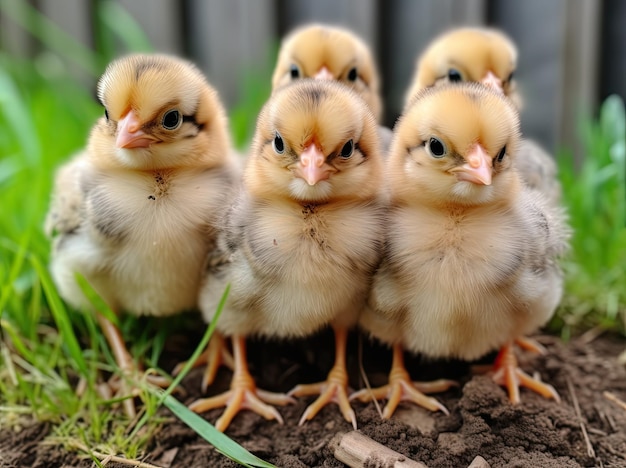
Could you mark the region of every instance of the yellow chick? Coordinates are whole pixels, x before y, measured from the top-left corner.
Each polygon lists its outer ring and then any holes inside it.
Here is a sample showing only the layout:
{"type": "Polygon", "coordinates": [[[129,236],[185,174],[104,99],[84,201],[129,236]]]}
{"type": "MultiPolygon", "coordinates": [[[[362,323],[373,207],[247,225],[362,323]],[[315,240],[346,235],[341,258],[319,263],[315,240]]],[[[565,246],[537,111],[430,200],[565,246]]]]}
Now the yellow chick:
{"type": "MultiPolygon", "coordinates": [[[[75,281],[75,273],[83,275],[113,310],[138,315],[164,316],[196,308],[202,268],[208,252],[213,247],[219,222],[232,198],[230,194],[239,175],[238,164],[230,148],[226,114],[217,94],[197,68],[187,61],[163,55],[130,55],[112,62],[99,81],[97,91],[105,112],[92,129],[86,149],[59,170],[46,223],[46,231],[54,237],[51,264],[51,273],[62,297],[74,307],[85,307],[89,304],[75,281]]],[[[100,314],[96,314],[121,369],[127,372],[136,370],[117,327],[100,314]]],[[[126,411],[134,415],[134,406],[127,400],[126,411]]]]}
{"type": "Polygon", "coordinates": [[[349,30],[334,26],[319,24],[310,24],[294,29],[282,42],[272,79],[273,89],[301,78],[309,78],[337,80],[354,89],[365,101],[377,119],[381,118],[382,104],[379,92],[380,80],[374,59],[367,45],[358,37],[349,30]]]}
{"type": "Polygon", "coordinates": [[[463,83],[430,88],[420,93],[397,123],[386,172],[392,207],[387,224],[387,242],[382,263],[375,277],[368,307],[360,319],[360,325],[374,337],[393,346],[394,356],[389,385],[371,393],[364,389],[352,397],[363,399],[389,397],[383,417],[390,418],[400,400],[407,399],[433,410],[441,409],[438,403],[418,390],[429,386],[413,386],[402,360],[403,349],[437,358],[476,359],[495,349],[501,349],[494,379],[508,388],[511,402],[518,403],[520,384],[558,401],[558,395],[552,387],[529,376],[518,367],[511,345],[518,337],[536,330],[550,319],[561,298],[562,276],[556,258],[566,250],[568,233],[562,212],[536,191],[525,187],[515,169],[516,153],[520,138],[518,112],[503,95],[479,84],[463,83]]]}
{"type": "MultiPolygon", "coordinates": [[[[272,80],[273,89],[301,78],[336,80],[354,89],[365,101],[379,122],[382,117],[383,106],[380,94],[380,76],[373,56],[367,45],[351,31],[340,27],[314,23],[302,26],[291,32],[282,42],[272,80]]],[[[385,155],[389,147],[392,136],[391,130],[380,124],[378,131],[382,149],[385,155]]]]}
{"type": "Polygon", "coordinates": [[[362,100],[349,88],[336,82],[307,79],[297,81],[276,90],[259,115],[251,152],[243,176],[243,189],[228,215],[227,225],[219,244],[220,255],[214,255],[209,259],[206,283],[201,292],[200,307],[207,321],[211,320],[225,286],[230,283],[231,287],[225,308],[217,325],[218,330],[233,340],[235,367],[230,392],[194,402],[189,408],[199,412],[226,405],[226,409],[215,426],[224,431],[240,409],[251,409],[267,418],[282,421],[280,414],[269,404],[283,404],[293,401],[289,396],[272,394],[257,389],[247,367],[245,341],[248,336],[287,338],[305,337],[329,325],[334,328],[336,341],[336,361],[325,382],[295,387],[291,396],[321,395],[302,415],[300,424],[310,419],[329,402],[337,402],[346,420],[356,426],[356,419],[347,396],[348,378],[345,367],[347,335],[365,304],[372,276],[380,257],[384,207],[381,198],[383,161],[380,152],[375,118],[362,100]]]}
{"type": "MultiPolygon", "coordinates": [[[[522,101],[518,92],[514,76],[517,66],[518,51],[512,40],[501,31],[487,28],[470,28],[464,27],[451,30],[439,36],[426,48],[417,61],[415,73],[405,99],[405,105],[409,105],[413,97],[426,88],[452,82],[479,82],[502,92],[514,102],[517,108],[521,108],[522,101]]],[[[557,169],[554,159],[540,146],[531,140],[523,139],[520,143],[518,153],[517,169],[526,185],[538,190],[555,203],[560,202],[561,188],[557,178],[557,169]]]]}

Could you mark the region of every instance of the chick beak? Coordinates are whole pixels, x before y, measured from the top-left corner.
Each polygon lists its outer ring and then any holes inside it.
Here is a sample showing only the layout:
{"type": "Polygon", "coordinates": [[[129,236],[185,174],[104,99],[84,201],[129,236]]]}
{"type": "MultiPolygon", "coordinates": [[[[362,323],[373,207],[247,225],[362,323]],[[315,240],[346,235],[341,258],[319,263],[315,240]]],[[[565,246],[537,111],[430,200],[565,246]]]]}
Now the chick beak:
{"type": "Polygon", "coordinates": [[[150,146],[150,144],[155,142],[154,138],[146,134],[141,128],[141,124],[133,110],[130,110],[123,118],[118,121],[116,144],[117,148],[145,148],[150,146]]]}
{"type": "Polygon", "coordinates": [[[486,151],[478,142],[474,147],[472,147],[465,159],[467,162],[463,165],[452,170],[455,173],[458,180],[471,182],[475,184],[487,185],[491,185],[492,179],[493,165],[493,161],[486,151]]]}
{"type": "Polygon", "coordinates": [[[322,180],[328,179],[330,175],[331,169],[325,162],[326,159],[323,153],[318,149],[314,143],[312,143],[304,149],[300,156],[299,162],[296,166],[295,171],[295,175],[303,179],[311,186],[322,180]]]}
{"type": "Polygon", "coordinates": [[[484,85],[502,93],[504,93],[502,82],[502,80],[495,75],[492,71],[488,71],[487,73],[480,82],[484,85]]]}
{"type": "Polygon", "coordinates": [[[325,65],[314,75],[314,79],[327,80],[334,80],[334,76],[332,74],[325,65]]]}

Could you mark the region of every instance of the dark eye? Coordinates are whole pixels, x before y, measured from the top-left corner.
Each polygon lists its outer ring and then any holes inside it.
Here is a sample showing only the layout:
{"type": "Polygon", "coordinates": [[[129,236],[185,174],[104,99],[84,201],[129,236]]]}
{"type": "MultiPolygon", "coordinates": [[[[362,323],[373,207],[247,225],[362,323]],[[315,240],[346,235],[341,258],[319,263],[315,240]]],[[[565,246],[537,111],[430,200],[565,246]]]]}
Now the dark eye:
{"type": "Polygon", "coordinates": [[[345,143],[341,150],[340,155],[341,158],[343,158],[347,159],[351,157],[353,153],[354,149],[354,144],[352,139],[345,143]]]}
{"type": "Polygon", "coordinates": [[[509,76],[506,81],[509,82],[511,82],[514,76],[514,72],[511,72],[509,76]]]}
{"type": "Polygon", "coordinates": [[[497,162],[501,162],[503,159],[506,153],[506,146],[504,146],[501,151],[500,151],[496,157],[497,162]]]}
{"type": "Polygon", "coordinates": [[[162,125],[165,129],[169,130],[173,130],[179,127],[182,122],[181,113],[177,110],[170,110],[164,114],[162,121],[162,125]]]}
{"type": "Polygon", "coordinates": [[[107,121],[109,120],[109,115],[107,110],[105,107],[104,114],[107,121]]]}
{"type": "Polygon", "coordinates": [[[435,137],[431,137],[428,143],[428,145],[431,155],[436,158],[442,158],[446,153],[446,149],[445,145],[442,141],[435,137]]]}
{"type": "Polygon", "coordinates": [[[457,70],[452,68],[448,70],[448,78],[450,82],[458,82],[462,81],[462,77],[461,73],[457,70]]]}
{"type": "Polygon", "coordinates": [[[274,139],[273,142],[273,147],[276,153],[281,154],[283,154],[285,149],[283,140],[279,133],[277,131],[274,139]]]}
{"type": "Polygon", "coordinates": [[[289,71],[292,79],[296,79],[300,77],[300,71],[297,65],[293,64],[292,64],[289,71]]]}
{"type": "Polygon", "coordinates": [[[355,67],[354,67],[348,72],[347,79],[352,82],[353,82],[357,80],[358,76],[357,68],[355,67]]]}

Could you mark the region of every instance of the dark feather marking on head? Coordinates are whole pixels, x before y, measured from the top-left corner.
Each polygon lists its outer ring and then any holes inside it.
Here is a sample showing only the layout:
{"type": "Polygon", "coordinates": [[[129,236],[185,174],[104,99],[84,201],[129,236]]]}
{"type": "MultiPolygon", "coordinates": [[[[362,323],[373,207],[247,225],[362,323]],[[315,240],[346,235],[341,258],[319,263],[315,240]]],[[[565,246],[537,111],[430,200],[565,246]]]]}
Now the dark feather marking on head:
{"type": "Polygon", "coordinates": [[[159,70],[164,69],[164,65],[159,61],[154,59],[149,58],[145,58],[139,63],[138,63],[135,69],[135,79],[138,81],[143,74],[152,69],[159,70]]]}

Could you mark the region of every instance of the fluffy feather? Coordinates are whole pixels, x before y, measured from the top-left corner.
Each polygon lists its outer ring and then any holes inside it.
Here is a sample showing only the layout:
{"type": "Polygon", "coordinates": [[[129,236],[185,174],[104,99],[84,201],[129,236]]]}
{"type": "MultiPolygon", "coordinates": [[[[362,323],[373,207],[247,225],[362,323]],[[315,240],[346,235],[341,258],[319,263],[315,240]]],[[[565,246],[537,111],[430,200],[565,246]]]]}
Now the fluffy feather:
{"type": "Polygon", "coordinates": [[[479,84],[462,84],[430,88],[420,93],[398,121],[387,168],[388,184],[392,206],[388,222],[386,249],[381,267],[375,276],[369,306],[359,324],[373,336],[385,342],[436,358],[458,358],[470,360],[507,345],[525,334],[535,331],[551,317],[561,298],[562,278],[556,258],[566,250],[568,232],[562,212],[547,202],[539,192],[525,187],[516,171],[514,162],[519,141],[519,123],[515,107],[503,96],[479,84]],[[485,156],[486,169],[470,163],[477,153],[485,156]]]}

